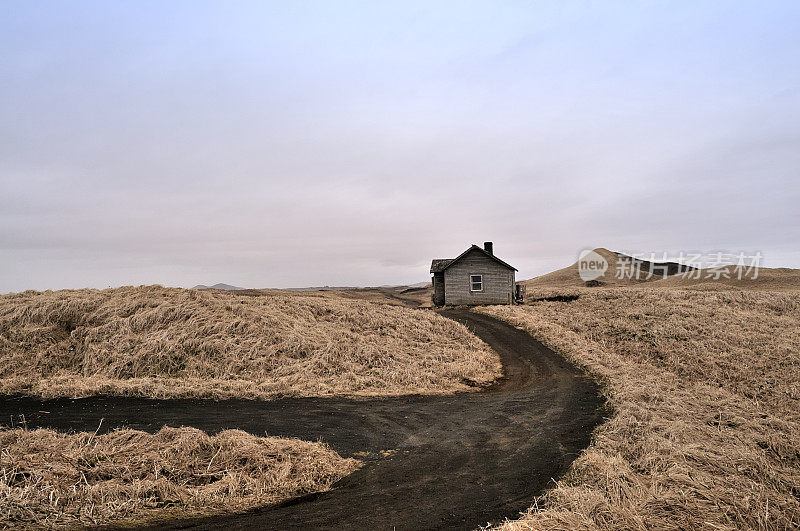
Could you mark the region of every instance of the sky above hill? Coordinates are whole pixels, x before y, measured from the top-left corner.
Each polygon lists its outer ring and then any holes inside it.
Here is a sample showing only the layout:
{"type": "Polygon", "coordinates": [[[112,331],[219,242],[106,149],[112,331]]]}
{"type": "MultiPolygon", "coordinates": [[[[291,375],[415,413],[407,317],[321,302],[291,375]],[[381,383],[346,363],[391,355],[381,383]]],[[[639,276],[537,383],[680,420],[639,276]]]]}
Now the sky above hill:
{"type": "Polygon", "coordinates": [[[471,244],[493,239],[496,253],[528,278],[572,263],[581,250],[600,246],[628,252],[761,251],[766,267],[800,267],[800,2],[463,2],[137,2],[1,2],[0,18],[0,292],[155,283],[178,286],[223,282],[250,287],[411,283],[427,279],[430,259],[456,256],[471,244]]]}

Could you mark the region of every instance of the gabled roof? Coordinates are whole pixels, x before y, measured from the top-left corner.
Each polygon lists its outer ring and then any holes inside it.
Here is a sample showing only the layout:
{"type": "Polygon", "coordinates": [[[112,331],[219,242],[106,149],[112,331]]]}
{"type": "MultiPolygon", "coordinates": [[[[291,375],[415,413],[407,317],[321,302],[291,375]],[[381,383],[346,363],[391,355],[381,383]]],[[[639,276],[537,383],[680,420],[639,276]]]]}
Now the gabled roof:
{"type": "Polygon", "coordinates": [[[442,272],[461,259],[466,255],[472,251],[478,251],[487,257],[512,270],[517,271],[517,269],[488,252],[480,246],[473,244],[473,245],[454,259],[436,259],[432,261],[430,273],[442,272]]]}

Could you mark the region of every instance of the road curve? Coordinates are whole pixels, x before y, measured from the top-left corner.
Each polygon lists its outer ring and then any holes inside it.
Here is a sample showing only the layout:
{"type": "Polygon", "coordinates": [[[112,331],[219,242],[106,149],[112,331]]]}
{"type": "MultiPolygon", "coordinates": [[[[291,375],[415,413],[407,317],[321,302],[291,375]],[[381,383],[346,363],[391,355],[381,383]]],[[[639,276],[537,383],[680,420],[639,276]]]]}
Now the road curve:
{"type": "Polygon", "coordinates": [[[28,426],[47,427],[60,430],[94,431],[103,417],[103,428],[128,427],[154,432],[164,425],[193,426],[211,433],[230,428],[239,428],[258,435],[268,434],[324,441],[345,457],[369,451],[366,466],[337,482],[330,491],[242,514],[165,521],[154,527],[160,529],[403,529],[470,529],[516,516],[561,475],[589,442],[592,430],[602,421],[603,402],[597,385],[580,371],[526,333],[497,319],[465,310],[445,310],[441,314],[464,324],[501,356],[505,375],[485,391],[444,396],[412,396],[376,399],[290,398],[264,402],[247,400],[158,400],[116,397],[42,400],[28,397],[0,397],[0,420],[24,415],[28,426]],[[393,450],[387,458],[381,455],[384,450],[393,450]]]}

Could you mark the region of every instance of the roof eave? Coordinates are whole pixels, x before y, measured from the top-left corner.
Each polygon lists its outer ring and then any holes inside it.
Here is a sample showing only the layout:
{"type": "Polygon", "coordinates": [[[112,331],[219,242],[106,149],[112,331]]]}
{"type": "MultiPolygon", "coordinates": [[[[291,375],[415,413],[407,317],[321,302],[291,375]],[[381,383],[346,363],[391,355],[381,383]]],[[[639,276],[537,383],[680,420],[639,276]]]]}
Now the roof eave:
{"type": "Polygon", "coordinates": [[[457,262],[468,253],[473,250],[478,250],[486,256],[494,260],[504,266],[516,272],[519,271],[509,264],[498,258],[484,249],[477,245],[472,244],[472,246],[462,253],[440,271],[444,271],[457,262]]]}

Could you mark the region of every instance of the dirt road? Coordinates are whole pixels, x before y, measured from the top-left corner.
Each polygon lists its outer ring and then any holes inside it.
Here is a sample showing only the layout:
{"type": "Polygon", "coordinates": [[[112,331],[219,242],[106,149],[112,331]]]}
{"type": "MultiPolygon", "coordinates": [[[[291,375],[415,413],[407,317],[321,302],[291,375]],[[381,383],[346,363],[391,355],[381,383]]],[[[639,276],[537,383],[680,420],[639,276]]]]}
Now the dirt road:
{"type": "Polygon", "coordinates": [[[462,310],[448,310],[442,314],[463,323],[500,354],[506,375],[485,391],[440,397],[415,396],[379,399],[283,399],[266,402],[243,400],[158,400],[106,397],[39,401],[28,397],[0,398],[0,420],[24,415],[28,426],[94,431],[103,417],[103,429],[125,426],[153,432],[163,425],[193,426],[212,433],[229,428],[239,428],[258,435],[269,434],[325,441],[345,457],[355,455],[367,461],[365,467],[338,482],[332,490],[273,507],[240,514],[197,519],[164,521],[158,528],[228,529],[468,529],[517,516],[562,473],[589,442],[592,430],[602,421],[603,402],[596,384],[571,365],[524,332],[491,317],[462,310]]]}

